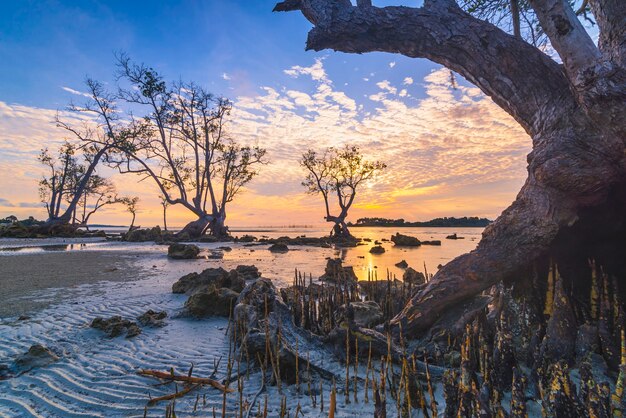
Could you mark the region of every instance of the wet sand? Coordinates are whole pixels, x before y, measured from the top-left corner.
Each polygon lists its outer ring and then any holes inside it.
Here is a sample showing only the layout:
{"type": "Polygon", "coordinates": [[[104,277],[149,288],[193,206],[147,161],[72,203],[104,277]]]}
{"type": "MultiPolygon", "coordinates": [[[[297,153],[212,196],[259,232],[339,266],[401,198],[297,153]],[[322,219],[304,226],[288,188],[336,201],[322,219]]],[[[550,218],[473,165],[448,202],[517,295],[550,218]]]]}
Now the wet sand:
{"type": "Polygon", "coordinates": [[[149,254],[135,253],[129,255],[122,251],[85,251],[55,252],[31,254],[23,254],[11,256],[0,256],[0,317],[24,315],[47,307],[63,299],[63,292],[55,292],[54,298],[29,298],[28,296],[46,289],[61,288],[67,288],[100,281],[128,281],[137,280],[143,277],[143,268],[137,264],[137,259],[149,254]]]}

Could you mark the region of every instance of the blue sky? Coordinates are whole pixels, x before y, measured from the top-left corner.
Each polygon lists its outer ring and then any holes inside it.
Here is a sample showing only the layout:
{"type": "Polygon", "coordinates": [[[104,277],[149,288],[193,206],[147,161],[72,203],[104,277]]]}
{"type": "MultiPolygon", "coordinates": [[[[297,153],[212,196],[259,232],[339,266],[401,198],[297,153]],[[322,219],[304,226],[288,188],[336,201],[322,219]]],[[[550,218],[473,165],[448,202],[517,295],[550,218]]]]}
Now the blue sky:
{"type": "MultiPolygon", "coordinates": [[[[300,13],[271,13],[274,1],[29,1],[0,1],[0,172],[13,172],[11,179],[0,177],[0,217],[10,214],[45,216],[37,197],[37,182],[43,173],[35,158],[42,147],[55,148],[65,137],[50,121],[72,101],[80,102],[85,76],[96,78],[115,90],[115,52],[122,52],[157,69],[168,80],[191,80],[235,101],[231,133],[239,140],[266,146],[271,162],[232,205],[229,217],[235,224],[268,225],[267,218],[287,223],[314,223],[321,219],[320,201],[303,193],[298,157],[309,147],[320,149],[347,143],[360,145],[367,157],[384,160],[390,168],[357,198],[352,217],[381,216],[426,219],[438,216],[497,216],[513,199],[525,177],[525,155],[530,149],[530,140],[517,124],[478,90],[457,76],[458,89],[451,86],[449,71],[426,60],[382,53],[358,54],[304,51],[309,24],[300,13]]],[[[158,222],[161,216],[156,191],[150,183],[137,184],[137,178],[112,176],[121,193],[140,196],[142,223],[158,222]]],[[[119,206],[100,212],[94,222],[124,223],[126,216],[119,206]]],[[[173,224],[184,224],[191,216],[183,210],[172,209],[173,224]]],[[[403,3],[386,0],[375,5],[403,3]]]]}
{"type": "MultiPolygon", "coordinates": [[[[425,61],[380,53],[357,55],[327,52],[304,52],[304,45],[310,25],[299,13],[271,13],[274,3],[270,1],[109,1],[2,1],[0,8],[0,90],[2,100],[33,106],[64,107],[69,96],[60,89],[64,86],[79,89],[86,75],[104,81],[111,81],[115,70],[114,53],[124,51],[133,58],[156,68],[170,79],[189,79],[208,86],[216,93],[231,96],[254,93],[259,86],[277,86],[284,69],[296,65],[306,65],[318,56],[326,56],[325,67],[336,84],[344,86],[346,92],[354,96],[369,94],[362,78],[377,80],[401,77],[408,68],[417,79],[424,76],[435,66],[425,61]],[[397,63],[394,73],[388,70],[391,60],[397,63]]],[[[289,89],[307,81],[292,79],[286,85],[289,89]]]]}

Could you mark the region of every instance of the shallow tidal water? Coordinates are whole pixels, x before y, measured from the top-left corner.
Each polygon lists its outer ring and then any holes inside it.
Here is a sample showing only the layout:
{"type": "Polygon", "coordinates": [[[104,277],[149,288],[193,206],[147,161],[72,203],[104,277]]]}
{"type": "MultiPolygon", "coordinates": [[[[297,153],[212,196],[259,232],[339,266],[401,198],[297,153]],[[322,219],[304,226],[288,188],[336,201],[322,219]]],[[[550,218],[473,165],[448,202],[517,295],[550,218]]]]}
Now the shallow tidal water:
{"type": "MultiPolygon", "coordinates": [[[[402,271],[393,265],[403,259],[417,270],[435,273],[438,265],[474,248],[480,238],[481,228],[354,228],[353,233],[359,237],[373,239],[368,245],[341,250],[294,246],[287,254],[271,254],[266,245],[246,247],[242,244],[199,244],[206,255],[220,246],[228,245],[233,251],[224,251],[224,258],[177,261],[167,259],[167,247],[151,244],[132,244],[91,240],[84,242],[0,240],[0,264],[9,257],[32,261],[39,252],[48,254],[75,251],[118,253],[126,257],[141,253],[130,264],[125,281],[101,281],[64,288],[50,288],[20,295],[21,300],[49,300],[47,307],[29,313],[29,319],[18,320],[17,316],[0,316],[0,364],[9,364],[36,342],[46,346],[59,355],[60,360],[50,366],[34,369],[17,377],[0,382],[0,417],[143,417],[148,398],[174,393],[174,385],[159,385],[157,380],[138,376],[135,371],[142,368],[168,371],[171,366],[184,375],[193,363],[195,376],[205,377],[211,375],[216,359],[228,357],[227,318],[196,320],[177,317],[187,297],[171,294],[171,286],[181,275],[211,267],[235,268],[238,264],[253,264],[279,287],[291,284],[295,268],[316,278],[323,273],[327,258],[341,257],[346,265],[352,265],[360,278],[366,279],[369,272],[377,271],[378,278],[384,278],[387,270],[401,278],[402,271]],[[167,312],[166,326],[159,328],[143,327],[141,335],[130,339],[119,337],[110,339],[88,326],[93,318],[117,315],[133,320],[148,309],[167,312]],[[425,240],[441,239],[443,246],[424,246],[417,248],[394,248],[391,242],[383,242],[386,252],[381,255],[368,254],[374,240],[389,239],[396,231],[425,240]],[[455,232],[466,239],[452,241],[444,238],[455,232]]],[[[207,386],[177,401],[177,416],[211,416],[213,406],[221,417],[222,394],[207,386]],[[200,396],[199,407],[193,412],[196,395],[200,396]]],[[[299,236],[319,236],[327,231],[310,229],[252,230],[233,230],[234,235],[252,234],[258,237],[299,236]]],[[[308,396],[296,394],[293,388],[283,388],[292,409],[299,401],[305,416],[320,416],[319,410],[311,407],[308,396]]],[[[370,400],[370,405],[338,405],[338,416],[370,415],[374,408],[370,400]]],[[[245,381],[244,396],[250,402],[259,388],[260,373],[256,372],[245,381]]],[[[279,398],[275,388],[269,388],[270,416],[276,416],[279,398]]],[[[147,416],[164,416],[166,402],[147,408],[147,416]]],[[[228,395],[229,415],[237,414],[238,394],[228,395]]],[[[218,380],[225,377],[225,367],[221,366],[216,376],[218,380]]]]}

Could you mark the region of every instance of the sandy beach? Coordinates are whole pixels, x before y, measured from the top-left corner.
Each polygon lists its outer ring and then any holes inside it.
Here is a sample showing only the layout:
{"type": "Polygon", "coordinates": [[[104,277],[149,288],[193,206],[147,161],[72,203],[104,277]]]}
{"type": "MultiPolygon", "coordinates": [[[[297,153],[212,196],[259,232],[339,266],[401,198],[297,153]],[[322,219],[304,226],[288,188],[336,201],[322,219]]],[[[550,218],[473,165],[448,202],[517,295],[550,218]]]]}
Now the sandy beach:
{"type": "Polygon", "coordinates": [[[63,292],[56,292],[54,298],[43,298],[29,297],[47,289],[71,288],[75,286],[103,281],[128,281],[137,280],[143,277],[143,270],[136,260],[147,255],[140,253],[129,255],[121,251],[111,251],[107,252],[99,251],[60,251],[33,254],[22,254],[14,256],[4,256],[0,258],[0,317],[7,316],[26,315],[35,310],[40,310],[60,301],[63,296],[63,292]]]}

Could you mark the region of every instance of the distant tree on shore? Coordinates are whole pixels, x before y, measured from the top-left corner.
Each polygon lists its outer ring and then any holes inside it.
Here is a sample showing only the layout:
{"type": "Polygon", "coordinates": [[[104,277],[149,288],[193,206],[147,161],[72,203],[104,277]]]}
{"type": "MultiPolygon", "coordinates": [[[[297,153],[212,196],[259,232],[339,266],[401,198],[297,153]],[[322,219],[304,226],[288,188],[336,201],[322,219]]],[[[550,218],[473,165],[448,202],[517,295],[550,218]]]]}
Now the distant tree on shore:
{"type": "Polygon", "coordinates": [[[126,206],[126,210],[131,214],[132,214],[132,219],[129,228],[129,232],[133,231],[135,228],[134,224],[136,219],[136,216],[138,211],[138,207],[139,197],[135,197],[129,198],[128,197],[122,199],[122,203],[126,206]]]}
{"type": "Polygon", "coordinates": [[[325,221],[335,223],[330,233],[331,237],[343,238],[352,237],[345,221],[356,196],[357,190],[360,186],[370,180],[379,172],[387,167],[383,162],[365,160],[358,147],[346,145],[342,148],[327,148],[321,156],[315,150],[309,150],[303,154],[299,164],[308,172],[302,185],[307,188],[307,193],[316,195],[320,194],[324,200],[326,216],[325,221]],[[331,215],[331,206],[330,202],[335,197],[340,212],[336,215],[331,215]]]}
{"type": "Polygon", "coordinates": [[[48,222],[71,223],[78,227],[86,227],[91,216],[104,206],[121,203],[122,199],[118,195],[115,187],[110,180],[95,173],[94,155],[67,140],[60,148],[56,156],[52,156],[48,148],[42,150],[38,157],[38,161],[48,168],[48,173],[39,181],[39,191],[40,199],[46,208],[48,216],[48,222]],[[80,156],[85,162],[79,161],[80,156]],[[77,154],[82,152],[82,156],[77,154]]]}

